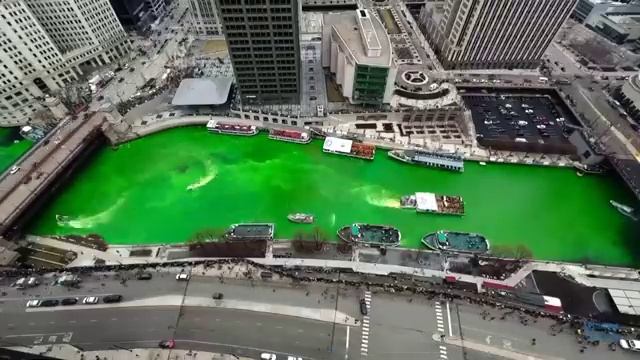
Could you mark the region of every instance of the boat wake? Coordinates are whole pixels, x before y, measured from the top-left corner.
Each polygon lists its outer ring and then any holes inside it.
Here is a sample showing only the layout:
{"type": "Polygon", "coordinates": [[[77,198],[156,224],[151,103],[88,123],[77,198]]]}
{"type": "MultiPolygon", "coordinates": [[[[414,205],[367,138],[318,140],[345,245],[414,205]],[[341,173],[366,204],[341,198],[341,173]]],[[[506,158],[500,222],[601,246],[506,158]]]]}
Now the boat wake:
{"type": "Polygon", "coordinates": [[[383,188],[379,186],[375,185],[368,185],[366,186],[358,187],[352,190],[354,191],[363,194],[366,202],[374,206],[380,207],[393,208],[401,208],[401,204],[399,198],[399,196],[395,196],[383,188]]]}
{"type": "Polygon", "coordinates": [[[331,218],[331,226],[335,226],[336,222],[336,214],[334,213],[332,213],[331,218]]]}
{"type": "Polygon", "coordinates": [[[56,221],[58,226],[69,227],[77,229],[84,229],[91,228],[99,224],[102,224],[110,221],[114,214],[118,209],[124,202],[124,198],[120,198],[117,202],[107,209],[97,214],[89,216],[81,217],[77,217],[61,215],[56,215],[56,221]]]}
{"type": "Polygon", "coordinates": [[[207,162],[205,166],[205,175],[201,177],[195,182],[187,186],[185,189],[189,191],[197,189],[206,185],[210,182],[215,179],[218,173],[218,169],[211,162],[207,162]]]}

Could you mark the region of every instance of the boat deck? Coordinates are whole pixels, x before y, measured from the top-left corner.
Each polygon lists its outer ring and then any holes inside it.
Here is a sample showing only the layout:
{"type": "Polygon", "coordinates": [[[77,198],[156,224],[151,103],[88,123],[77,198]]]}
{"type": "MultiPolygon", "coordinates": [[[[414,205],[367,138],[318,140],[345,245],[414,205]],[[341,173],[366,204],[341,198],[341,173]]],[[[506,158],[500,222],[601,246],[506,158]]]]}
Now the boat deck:
{"type": "Polygon", "coordinates": [[[392,228],[374,227],[363,225],[359,225],[359,236],[353,236],[351,226],[347,226],[339,230],[339,234],[342,239],[353,242],[374,245],[378,245],[397,246],[400,241],[400,234],[397,230],[392,228]]]}
{"type": "Polygon", "coordinates": [[[274,231],[274,224],[239,224],[231,227],[228,233],[229,238],[246,239],[272,239],[274,231]]]}

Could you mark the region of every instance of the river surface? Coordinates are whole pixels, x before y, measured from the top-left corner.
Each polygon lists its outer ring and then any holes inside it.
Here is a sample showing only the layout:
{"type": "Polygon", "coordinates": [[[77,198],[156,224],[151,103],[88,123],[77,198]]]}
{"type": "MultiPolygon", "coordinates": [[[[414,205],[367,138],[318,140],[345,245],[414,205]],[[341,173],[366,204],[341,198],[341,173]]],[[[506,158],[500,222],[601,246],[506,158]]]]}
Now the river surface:
{"type": "Polygon", "coordinates": [[[616,211],[608,202],[613,199],[633,206],[637,205],[621,180],[613,177],[593,176],[578,177],[573,170],[514,165],[490,164],[484,167],[469,161],[463,174],[413,166],[390,159],[383,150],[378,150],[374,162],[322,153],[320,140],[306,146],[270,140],[263,135],[248,138],[209,134],[202,126],[171,130],[143,138],[114,149],[104,148],[41,213],[29,228],[30,232],[43,235],[100,233],[110,244],[152,244],[185,242],[197,231],[207,228],[221,229],[238,222],[274,222],[278,239],[290,237],[297,232],[314,226],[288,223],[286,216],[291,212],[306,212],[316,215],[316,224],[333,237],[338,227],[355,222],[381,223],[398,227],[402,233],[402,246],[419,249],[422,235],[441,229],[483,233],[490,241],[492,246],[525,244],[538,259],[592,262],[606,264],[631,265],[638,263],[627,249],[635,246],[630,239],[633,222],[616,211]],[[399,208],[399,196],[420,191],[463,196],[466,204],[466,215],[462,217],[422,214],[399,208]]]}
{"type": "Polygon", "coordinates": [[[18,128],[0,128],[0,172],[2,172],[11,166],[16,160],[33,146],[33,142],[30,141],[23,138],[19,135],[18,128]]]}

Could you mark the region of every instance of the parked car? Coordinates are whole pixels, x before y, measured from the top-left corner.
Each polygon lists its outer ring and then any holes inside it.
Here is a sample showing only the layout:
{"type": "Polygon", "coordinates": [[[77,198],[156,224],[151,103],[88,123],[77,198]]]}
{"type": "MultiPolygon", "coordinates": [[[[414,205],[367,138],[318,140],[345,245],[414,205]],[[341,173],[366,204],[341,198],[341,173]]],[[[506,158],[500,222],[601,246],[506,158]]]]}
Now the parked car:
{"type": "Polygon", "coordinates": [[[61,303],[64,306],[69,305],[73,305],[77,304],[78,300],[78,298],[66,298],[62,300],[61,303]]]}
{"type": "Polygon", "coordinates": [[[114,294],[115,295],[109,295],[102,297],[103,303],[117,303],[121,301],[122,299],[122,295],[118,295],[114,294]]]}
{"type": "Polygon", "coordinates": [[[59,304],[59,300],[55,299],[46,299],[41,302],[40,306],[47,307],[51,307],[58,306],[59,304]]]}
{"type": "Polygon", "coordinates": [[[216,300],[222,300],[224,296],[223,294],[219,292],[215,292],[214,294],[213,292],[212,298],[216,300]]]}
{"type": "Polygon", "coordinates": [[[27,308],[35,307],[39,307],[41,305],[41,301],[39,300],[31,300],[27,302],[26,305],[27,308]]]}
{"type": "Polygon", "coordinates": [[[142,273],[138,273],[136,277],[139,280],[151,280],[152,278],[152,274],[148,272],[140,272],[142,273]]]}
{"type": "Polygon", "coordinates": [[[620,347],[626,350],[635,351],[640,351],[640,341],[636,340],[620,339],[619,342],[620,347]]]}
{"type": "Polygon", "coordinates": [[[190,274],[186,273],[183,272],[176,275],[176,280],[179,281],[186,281],[190,280],[190,274]]]}
{"type": "Polygon", "coordinates": [[[169,340],[163,340],[159,342],[158,346],[163,349],[173,349],[175,346],[175,340],[171,339],[169,340]]]}
{"type": "Polygon", "coordinates": [[[276,355],[272,353],[261,353],[260,358],[262,360],[276,360],[276,355]]]}
{"type": "Polygon", "coordinates": [[[302,360],[302,358],[301,357],[291,356],[287,356],[287,360],[302,360]]]}
{"type": "Polygon", "coordinates": [[[96,304],[99,302],[99,298],[95,296],[88,296],[84,298],[82,302],[84,304],[90,304],[88,305],[96,304]]]}
{"type": "Polygon", "coordinates": [[[22,289],[34,287],[40,284],[39,280],[35,277],[24,277],[19,279],[14,283],[11,285],[19,289],[22,289]]]}
{"type": "Polygon", "coordinates": [[[12,166],[9,173],[12,174],[13,174],[17,173],[20,169],[20,167],[16,166],[12,166]]]}

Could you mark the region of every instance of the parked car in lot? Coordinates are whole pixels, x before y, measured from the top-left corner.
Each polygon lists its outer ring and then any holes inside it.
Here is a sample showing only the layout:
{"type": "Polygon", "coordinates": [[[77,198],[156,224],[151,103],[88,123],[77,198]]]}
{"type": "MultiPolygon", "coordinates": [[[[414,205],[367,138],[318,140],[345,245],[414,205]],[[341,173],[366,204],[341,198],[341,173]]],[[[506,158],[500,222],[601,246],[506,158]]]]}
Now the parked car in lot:
{"type": "Polygon", "coordinates": [[[63,306],[70,305],[74,305],[78,303],[78,298],[66,298],[62,300],[61,303],[63,306]]]}
{"type": "Polygon", "coordinates": [[[640,351],[640,341],[636,340],[620,339],[619,342],[620,347],[626,350],[632,351],[636,351],[636,352],[640,351]]]}
{"type": "Polygon", "coordinates": [[[88,296],[84,298],[82,302],[84,304],[88,304],[93,305],[91,304],[96,304],[99,302],[99,298],[95,296],[88,296]]]}
{"type": "Polygon", "coordinates": [[[35,307],[39,307],[41,305],[41,301],[39,300],[31,300],[27,302],[26,307],[30,308],[35,307]]]}
{"type": "Polygon", "coordinates": [[[139,280],[151,280],[152,278],[152,274],[148,272],[140,272],[142,273],[138,273],[136,277],[139,280]]]}
{"type": "Polygon", "coordinates": [[[117,303],[121,301],[122,299],[122,295],[112,294],[114,295],[109,295],[102,297],[103,303],[117,303]]]}
{"type": "Polygon", "coordinates": [[[186,273],[183,272],[176,275],[176,280],[179,281],[188,281],[190,278],[190,274],[186,273]]]}
{"type": "Polygon", "coordinates": [[[55,299],[46,299],[41,302],[40,306],[45,307],[51,307],[58,306],[59,304],[59,300],[55,299]]]}

